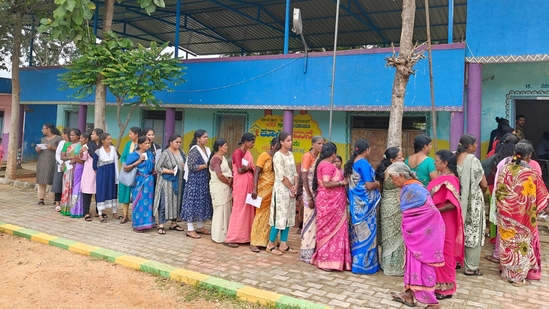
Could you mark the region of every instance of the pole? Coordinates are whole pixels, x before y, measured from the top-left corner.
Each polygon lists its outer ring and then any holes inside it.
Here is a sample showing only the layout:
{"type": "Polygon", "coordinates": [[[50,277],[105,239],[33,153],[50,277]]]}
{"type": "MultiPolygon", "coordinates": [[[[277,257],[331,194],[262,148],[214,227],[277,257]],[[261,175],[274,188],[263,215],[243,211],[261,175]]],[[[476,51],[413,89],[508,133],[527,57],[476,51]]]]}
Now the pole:
{"type": "Polygon", "coordinates": [[[176,58],[178,58],[179,52],[179,48],[180,30],[180,26],[181,6],[181,0],[177,0],[176,15],[175,31],[174,46],[175,47],[174,56],[176,58]]]}
{"type": "Polygon", "coordinates": [[[285,20],[284,42],[284,54],[288,54],[289,50],[289,41],[290,21],[290,0],[286,0],[285,20]]]}
{"type": "Polygon", "coordinates": [[[453,30],[454,10],[454,0],[449,0],[448,3],[448,44],[452,44],[453,42],[453,30]]]}
{"type": "Polygon", "coordinates": [[[429,0],[425,0],[426,27],[427,31],[428,54],[429,70],[430,87],[431,105],[432,122],[433,126],[433,140],[434,152],[437,152],[438,148],[437,147],[437,125],[436,112],[434,90],[434,85],[432,63],[432,57],[430,29],[429,4],[429,0]]]}
{"type": "Polygon", "coordinates": [[[340,4],[340,0],[337,0],[336,9],[335,33],[334,40],[333,58],[332,69],[331,89],[330,106],[329,121],[328,138],[331,142],[332,130],[333,113],[334,101],[334,90],[335,82],[336,60],[337,46],[338,32],[339,12],[340,4]]]}

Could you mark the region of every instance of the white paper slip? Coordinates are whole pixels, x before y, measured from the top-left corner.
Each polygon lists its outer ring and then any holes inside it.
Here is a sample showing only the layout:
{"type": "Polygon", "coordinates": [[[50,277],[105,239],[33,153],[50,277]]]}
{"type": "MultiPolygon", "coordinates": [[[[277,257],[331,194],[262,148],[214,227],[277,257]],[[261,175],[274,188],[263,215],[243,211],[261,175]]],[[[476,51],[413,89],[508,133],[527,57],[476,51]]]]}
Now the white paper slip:
{"type": "Polygon", "coordinates": [[[47,145],[45,144],[37,144],[36,146],[40,148],[41,149],[46,150],[47,149],[47,145]]]}
{"type": "Polygon", "coordinates": [[[176,176],[178,172],[178,166],[176,165],[173,170],[174,170],[174,174],[172,175],[176,176]]]}
{"type": "Polygon", "coordinates": [[[242,159],[242,166],[248,166],[249,162],[249,161],[243,158],[242,159]]]}
{"type": "Polygon", "coordinates": [[[253,199],[251,194],[247,194],[246,199],[246,204],[248,204],[257,208],[259,208],[261,206],[262,198],[258,196],[255,200],[253,199]]]}
{"type": "Polygon", "coordinates": [[[70,161],[65,161],[66,168],[67,170],[71,170],[73,167],[70,163],[70,161]]]}
{"type": "Polygon", "coordinates": [[[142,155],[144,158],[144,160],[148,160],[148,156],[147,153],[143,153],[142,155]]]}

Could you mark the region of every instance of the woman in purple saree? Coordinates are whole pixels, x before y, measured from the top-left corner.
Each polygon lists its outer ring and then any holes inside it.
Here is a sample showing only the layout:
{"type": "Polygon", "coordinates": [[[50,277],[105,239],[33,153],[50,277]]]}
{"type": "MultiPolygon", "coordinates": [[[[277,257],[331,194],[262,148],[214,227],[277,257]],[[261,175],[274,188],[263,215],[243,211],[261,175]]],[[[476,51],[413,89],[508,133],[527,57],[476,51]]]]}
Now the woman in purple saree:
{"type": "Polygon", "coordinates": [[[404,243],[406,247],[406,255],[404,273],[404,279],[405,291],[401,293],[391,292],[392,299],[408,306],[415,306],[414,299],[427,305],[427,309],[439,309],[440,305],[435,295],[436,275],[435,268],[444,266],[444,249],[445,225],[440,213],[434,204],[429,193],[406,164],[397,162],[388,167],[387,172],[396,186],[401,188],[400,198],[402,214],[402,232],[404,243]]]}

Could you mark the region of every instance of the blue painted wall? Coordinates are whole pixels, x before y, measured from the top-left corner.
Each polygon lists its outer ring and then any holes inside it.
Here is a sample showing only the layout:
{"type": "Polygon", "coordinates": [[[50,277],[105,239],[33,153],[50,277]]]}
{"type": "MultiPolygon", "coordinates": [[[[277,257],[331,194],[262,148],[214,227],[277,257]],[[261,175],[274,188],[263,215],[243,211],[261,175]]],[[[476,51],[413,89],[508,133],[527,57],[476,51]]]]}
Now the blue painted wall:
{"type": "Polygon", "coordinates": [[[467,2],[467,23],[466,40],[469,47],[467,51],[467,57],[519,55],[549,54],[549,1],[541,0],[475,0],[467,2]]]}
{"type": "Polygon", "coordinates": [[[58,125],[57,118],[57,106],[53,105],[28,105],[25,115],[23,150],[24,161],[31,161],[37,159],[37,154],[35,150],[36,144],[38,144],[43,136],[41,130],[44,123],[51,123],[56,126],[58,125]]]}
{"type": "Polygon", "coordinates": [[[0,93],[7,93],[11,94],[12,92],[12,80],[8,78],[0,78],[0,93]]]}
{"type": "MultiPolygon", "coordinates": [[[[223,105],[227,108],[241,106],[262,108],[305,107],[312,109],[327,109],[330,103],[331,68],[332,59],[329,53],[319,53],[309,56],[307,74],[303,73],[303,58],[294,58],[299,55],[254,57],[188,61],[183,64],[188,68],[184,77],[188,82],[176,87],[173,92],[161,92],[156,95],[165,104],[182,104],[199,107],[206,105],[223,105]]],[[[336,68],[335,101],[336,108],[363,108],[388,110],[390,106],[394,69],[386,66],[385,58],[391,55],[390,49],[377,49],[342,52],[338,55],[336,68]]],[[[435,97],[437,107],[461,108],[463,87],[465,52],[462,44],[439,45],[433,52],[433,60],[435,83],[435,97]]],[[[35,68],[21,71],[22,94],[21,102],[47,102],[58,103],[74,101],[87,102],[93,101],[93,96],[82,100],[70,98],[71,91],[59,91],[58,75],[65,70],[61,68],[35,68]]],[[[417,73],[411,77],[405,100],[406,107],[410,109],[430,109],[428,61],[424,59],[417,64],[417,73]]],[[[114,101],[113,97],[109,96],[108,101],[114,101]]]]}

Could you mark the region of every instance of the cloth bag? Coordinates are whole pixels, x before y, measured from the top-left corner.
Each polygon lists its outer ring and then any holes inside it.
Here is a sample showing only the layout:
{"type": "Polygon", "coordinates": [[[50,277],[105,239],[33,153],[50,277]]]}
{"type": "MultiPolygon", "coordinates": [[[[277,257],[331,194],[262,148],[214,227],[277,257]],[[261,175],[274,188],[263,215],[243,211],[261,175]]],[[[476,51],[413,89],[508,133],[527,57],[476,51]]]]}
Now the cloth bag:
{"type": "Polygon", "coordinates": [[[124,185],[130,187],[135,185],[135,181],[137,173],[137,168],[133,168],[130,172],[125,172],[123,168],[122,168],[120,172],[119,171],[118,181],[124,185]]]}

